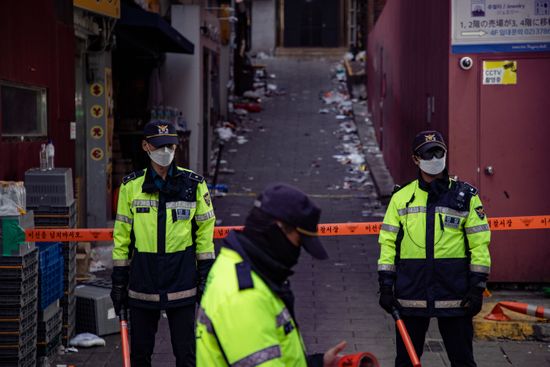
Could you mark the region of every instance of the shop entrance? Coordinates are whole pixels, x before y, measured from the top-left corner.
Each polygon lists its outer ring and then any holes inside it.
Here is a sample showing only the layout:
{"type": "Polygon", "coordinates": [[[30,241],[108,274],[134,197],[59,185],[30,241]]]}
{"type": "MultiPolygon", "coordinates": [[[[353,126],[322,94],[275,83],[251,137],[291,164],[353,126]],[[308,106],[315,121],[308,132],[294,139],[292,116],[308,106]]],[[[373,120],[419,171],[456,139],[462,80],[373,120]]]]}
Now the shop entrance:
{"type": "Polygon", "coordinates": [[[340,1],[336,0],[293,0],[284,2],[284,47],[338,47],[340,36],[340,1]]]}

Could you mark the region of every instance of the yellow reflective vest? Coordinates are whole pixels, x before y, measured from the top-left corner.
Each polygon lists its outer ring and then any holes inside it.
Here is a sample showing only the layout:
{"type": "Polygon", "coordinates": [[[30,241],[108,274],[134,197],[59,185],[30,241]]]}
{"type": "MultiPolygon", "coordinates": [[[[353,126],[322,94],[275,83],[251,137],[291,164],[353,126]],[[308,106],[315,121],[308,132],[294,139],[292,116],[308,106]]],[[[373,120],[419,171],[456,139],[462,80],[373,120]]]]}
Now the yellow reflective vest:
{"type": "Polygon", "coordinates": [[[114,232],[113,262],[115,266],[130,266],[129,295],[129,304],[142,307],[155,308],[165,308],[194,303],[201,290],[201,282],[206,283],[206,277],[215,257],[213,241],[215,218],[212,204],[206,184],[202,177],[189,170],[173,166],[162,190],[156,186],[151,168],[137,171],[125,177],[120,188],[114,232]]]}
{"type": "Polygon", "coordinates": [[[464,182],[446,179],[438,191],[423,181],[416,180],[403,187],[392,196],[380,231],[379,242],[381,249],[378,264],[379,279],[381,286],[392,286],[396,297],[402,308],[401,314],[411,316],[458,316],[466,314],[466,309],[460,306],[461,301],[471,286],[484,287],[490,271],[491,262],[489,253],[490,231],[481,201],[475,188],[464,182]]]}
{"type": "MultiPolygon", "coordinates": [[[[283,302],[255,272],[251,270],[236,251],[223,247],[209,274],[205,291],[197,317],[197,367],[235,366],[254,366],[259,365],[267,367],[279,366],[294,367],[307,367],[305,348],[300,334],[295,322],[283,302]]],[[[235,233],[231,233],[228,241],[236,241],[235,233]]]]}

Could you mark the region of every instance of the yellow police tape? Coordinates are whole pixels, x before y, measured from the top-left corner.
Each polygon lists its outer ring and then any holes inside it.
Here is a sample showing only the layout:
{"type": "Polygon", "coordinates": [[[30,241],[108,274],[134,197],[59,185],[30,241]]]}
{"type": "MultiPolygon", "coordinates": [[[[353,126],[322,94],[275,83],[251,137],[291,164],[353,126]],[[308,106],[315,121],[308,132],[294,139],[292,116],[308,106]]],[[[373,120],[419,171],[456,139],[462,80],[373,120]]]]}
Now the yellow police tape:
{"type": "MultiPolygon", "coordinates": [[[[26,229],[26,242],[67,242],[78,241],[82,242],[103,241],[111,241],[113,238],[113,228],[80,229],[58,228],[43,228],[39,229],[26,229]]],[[[550,215],[543,216],[531,216],[501,217],[489,218],[488,222],[492,231],[517,230],[550,229],[550,215]]],[[[331,223],[319,224],[318,229],[319,236],[341,236],[364,235],[374,235],[379,234],[382,222],[357,222],[353,223],[331,223]]],[[[222,226],[214,228],[214,238],[218,239],[226,237],[231,230],[238,229],[242,229],[242,226],[222,226]]]]}

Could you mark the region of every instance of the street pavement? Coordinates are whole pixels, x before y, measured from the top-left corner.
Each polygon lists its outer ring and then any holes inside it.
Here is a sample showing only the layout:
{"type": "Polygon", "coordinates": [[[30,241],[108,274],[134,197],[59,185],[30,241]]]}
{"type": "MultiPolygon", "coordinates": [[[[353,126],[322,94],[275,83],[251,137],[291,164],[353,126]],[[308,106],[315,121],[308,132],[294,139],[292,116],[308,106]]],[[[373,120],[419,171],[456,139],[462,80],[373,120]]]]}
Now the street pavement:
{"type": "MultiPolygon", "coordinates": [[[[250,116],[257,120],[245,124],[245,131],[240,131],[249,141],[240,145],[234,140],[225,145],[222,167],[235,170],[234,174],[219,175],[218,182],[229,186],[228,196],[214,198],[216,214],[222,225],[242,225],[256,195],[270,182],[287,182],[314,196],[314,200],[323,210],[321,219],[323,223],[379,221],[384,208],[378,208],[370,181],[361,188],[341,189],[349,168],[337,162],[333,157],[340,142],[337,131],[338,123],[333,114],[318,114],[319,109],[324,107],[318,93],[334,88],[329,73],[333,61],[326,60],[272,59],[257,61],[267,65],[269,73],[276,74],[275,84],[286,89],[287,94],[270,98],[263,103],[264,111],[250,116]]],[[[309,353],[322,352],[344,339],[348,343],[345,353],[367,351],[376,355],[382,366],[393,366],[395,335],[392,319],[378,305],[376,262],[379,253],[376,236],[323,237],[323,242],[330,256],[328,261],[313,260],[307,253],[303,252],[295,274],[291,279],[296,298],[297,319],[309,353]]],[[[479,367],[508,366],[550,366],[550,344],[541,342],[475,341],[475,352],[479,367]]],[[[72,363],[78,366],[121,366],[118,336],[106,336],[107,346],[102,348],[82,349],[77,353],[58,357],[56,363],[72,363]]],[[[434,319],[428,333],[422,365],[426,367],[450,366],[434,319]]],[[[161,319],[153,363],[156,367],[174,365],[171,349],[167,321],[161,319]]]]}

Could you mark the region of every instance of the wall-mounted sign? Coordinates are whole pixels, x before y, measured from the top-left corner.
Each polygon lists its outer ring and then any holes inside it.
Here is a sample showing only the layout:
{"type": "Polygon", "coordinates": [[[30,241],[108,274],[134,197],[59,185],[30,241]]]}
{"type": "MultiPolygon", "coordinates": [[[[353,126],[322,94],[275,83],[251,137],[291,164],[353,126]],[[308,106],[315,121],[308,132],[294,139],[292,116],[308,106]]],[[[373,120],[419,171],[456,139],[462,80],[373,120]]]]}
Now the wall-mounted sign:
{"type": "Polygon", "coordinates": [[[120,18],[120,0],[73,0],[74,6],[99,14],[115,18],[120,18]]]}
{"type": "Polygon", "coordinates": [[[104,158],[104,153],[102,149],[100,148],[93,148],[90,152],[90,156],[93,160],[98,161],[104,158]]]}
{"type": "Polygon", "coordinates": [[[90,113],[93,118],[101,118],[103,115],[104,111],[103,106],[96,104],[90,108],[90,113]]]}
{"type": "Polygon", "coordinates": [[[94,125],[90,130],[90,136],[94,139],[101,139],[104,135],[104,130],[101,126],[97,125],[94,125]]]}
{"type": "Polygon", "coordinates": [[[513,85],[517,84],[517,61],[483,61],[483,85],[513,85]]]}
{"type": "Polygon", "coordinates": [[[452,0],[452,53],[510,52],[550,52],[550,0],[452,0]]]}
{"type": "Polygon", "coordinates": [[[93,83],[90,87],[90,94],[95,97],[100,97],[103,93],[104,90],[102,85],[99,83],[93,83]]]}

